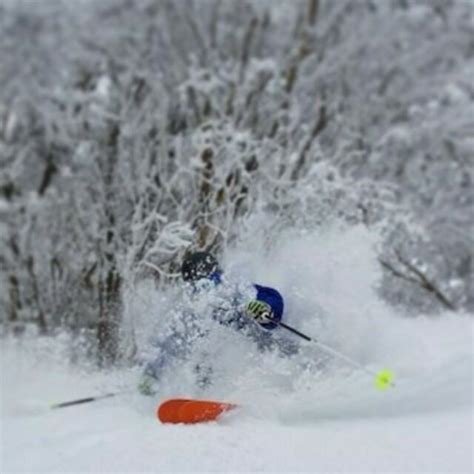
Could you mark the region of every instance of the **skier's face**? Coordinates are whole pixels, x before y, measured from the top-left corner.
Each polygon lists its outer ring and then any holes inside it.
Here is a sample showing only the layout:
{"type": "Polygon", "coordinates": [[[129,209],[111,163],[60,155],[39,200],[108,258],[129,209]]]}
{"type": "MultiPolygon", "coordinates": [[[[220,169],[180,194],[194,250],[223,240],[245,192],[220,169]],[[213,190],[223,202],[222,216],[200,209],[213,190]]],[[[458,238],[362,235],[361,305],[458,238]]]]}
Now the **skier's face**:
{"type": "Polygon", "coordinates": [[[199,279],[195,281],[191,282],[192,293],[198,293],[207,292],[213,289],[217,286],[222,282],[222,276],[220,272],[216,271],[209,275],[208,277],[199,279]]]}

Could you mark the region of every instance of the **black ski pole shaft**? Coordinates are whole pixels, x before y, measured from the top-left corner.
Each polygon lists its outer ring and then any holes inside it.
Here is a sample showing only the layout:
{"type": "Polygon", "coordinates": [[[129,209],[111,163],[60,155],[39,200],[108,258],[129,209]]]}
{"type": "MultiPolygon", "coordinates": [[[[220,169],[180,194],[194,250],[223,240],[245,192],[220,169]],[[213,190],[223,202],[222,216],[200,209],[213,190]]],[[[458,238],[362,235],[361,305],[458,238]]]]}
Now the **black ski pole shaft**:
{"type": "Polygon", "coordinates": [[[280,326],[293,333],[310,342],[314,342],[312,338],[306,335],[292,327],[281,322],[273,321],[275,322],[280,326]]]}
{"type": "Polygon", "coordinates": [[[368,374],[377,376],[377,373],[369,369],[365,366],[349,357],[322,343],[302,333],[294,328],[283,323],[278,321],[272,321],[279,326],[284,328],[293,333],[301,337],[307,341],[312,342],[317,345],[320,349],[342,360],[356,368],[360,369],[368,374]]]}
{"type": "Polygon", "coordinates": [[[124,392],[121,392],[117,393],[111,393],[98,396],[90,397],[83,398],[69,401],[55,404],[51,405],[52,410],[53,409],[62,408],[76,405],[88,403],[107,398],[113,397],[119,395],[124,392]]]}

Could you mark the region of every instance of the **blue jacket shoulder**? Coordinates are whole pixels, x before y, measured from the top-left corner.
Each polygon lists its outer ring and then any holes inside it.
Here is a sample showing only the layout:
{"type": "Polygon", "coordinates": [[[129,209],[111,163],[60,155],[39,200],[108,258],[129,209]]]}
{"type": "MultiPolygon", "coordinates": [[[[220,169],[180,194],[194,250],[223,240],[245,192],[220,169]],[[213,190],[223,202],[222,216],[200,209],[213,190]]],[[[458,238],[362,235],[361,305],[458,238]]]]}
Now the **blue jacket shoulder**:
{"type": "MultiPolygon", "coordinates": [[[[274,319],[279,322],[282,318],[284,309],[284,301],[282,296],[276,289],[269,287],[262,286],[257,284],[253,284],[257,291],[257,299],[266,303],[270,305],[273,311],[274,319]]],[[[274,329],[279,326],[274,323],[268,323],[266,324],[261,324],[262,327],[266,329],[274,329]]]]}

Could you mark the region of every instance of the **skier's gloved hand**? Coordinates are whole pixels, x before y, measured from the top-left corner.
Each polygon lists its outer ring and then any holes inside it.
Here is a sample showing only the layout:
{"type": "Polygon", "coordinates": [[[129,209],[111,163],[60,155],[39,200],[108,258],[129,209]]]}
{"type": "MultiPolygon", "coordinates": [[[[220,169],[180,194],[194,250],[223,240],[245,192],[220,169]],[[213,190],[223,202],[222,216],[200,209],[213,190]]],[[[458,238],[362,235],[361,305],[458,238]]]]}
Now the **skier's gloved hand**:
{"type": "Polygon", "coordinates": [[[151,396],[155,394],[156,394],[156,379],[150,376],[151,375],[144,374],[141,378],[138,385],[138,389],[141,394],[147,396],[151,396]]]}
{"type": "Polygon", "coordinates": [[[252,300],[246,305],[245,312],[246,316],[260,324],[270,322],[273,318],[273,312],[271,307],[268,303],[258,300],[252,300]]]}

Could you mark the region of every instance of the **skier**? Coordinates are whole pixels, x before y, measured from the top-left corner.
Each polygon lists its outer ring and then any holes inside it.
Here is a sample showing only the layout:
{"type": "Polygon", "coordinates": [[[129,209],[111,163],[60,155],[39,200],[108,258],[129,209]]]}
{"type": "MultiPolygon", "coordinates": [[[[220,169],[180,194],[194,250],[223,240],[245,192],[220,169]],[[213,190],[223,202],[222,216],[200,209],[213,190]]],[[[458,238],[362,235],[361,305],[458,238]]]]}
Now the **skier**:
{"type": "MultiPolygon", "coordinates": [[[[181,275],[193,294],[197,296],[214,291],[218,291],[219,307],[212,310],[212,320],[241,332],[253,339],[260,351],[270,350],[276,347],[284,355],[293,355],[299,347],[291,340],[274,338],[272,333],[282,319],[284,308],[283,296],[275,289],[257,284],[235,285],[225,279],[217,261],[209,252],[196,252],[185,257],[181,269],[181,275]]],[[[175,329],[163,340],[159,343],[159,356],[147,363],[139,384],[139,391],[146,396],[156,393],[156,387],[165,369],[172,359],[184,359],[192,353],[191,341],[206,335],[195,314],[188,314],[184,311],[180,316],[180,329],[175,329]]],[[[210,382],[212,370],[208,363],[202,364],[198,362],[195,369],[200,387],[207,386],[210,382]]]]}

